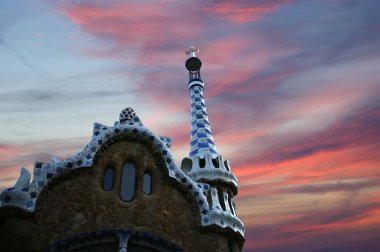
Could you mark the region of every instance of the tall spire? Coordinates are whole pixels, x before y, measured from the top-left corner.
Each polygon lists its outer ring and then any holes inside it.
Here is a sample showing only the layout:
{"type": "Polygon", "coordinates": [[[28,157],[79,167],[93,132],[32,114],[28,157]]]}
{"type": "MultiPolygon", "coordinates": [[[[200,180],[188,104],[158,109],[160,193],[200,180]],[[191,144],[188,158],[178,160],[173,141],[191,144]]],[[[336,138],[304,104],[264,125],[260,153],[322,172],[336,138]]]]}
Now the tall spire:
{"type": "Polygon", "coordinates": [[[186,53],[186,54],[190,56],[186,62],[186,67],[189,72],[189,79],[188,86],[190,94],[191,102],[191,130],[190,151],[189,156],[190,158],[196,155],[204,159],[205,153],[211,153],[212,158],[216,158],[218,155],[214,142],[209,121],[203,93],[204,87],[204,83],[202,79],[201,80],[200,69],[203,63],[201,61],[196,55],[200,50],[190,46],[186,53]]]}
{"type": "Polygon", "coordinates": [[[208,209],[208,215],[206,221],[202,224],[209,225],[215,224],[224,227],[228,227],[235,231],[239,230],[242,236],[244,232],[244,226],[237,216],[234,201],[234,197],[237,193],[237,179],[232,172],[229,161],[224,159],[217,151],[214,143],[205,103],[205,99],[203,94],[205,85],[201,77],[200,70],[202,64],[201,60],[197,57],[198,50],[191,46],[186,53],[190,56],[186,62],[186,67],[189,72],[188,88],[190,93],[191,103],[191,129],[190,150],[189,157],[184,157],[181,163],[181,168],[191,180],[200,183],[207,183],[210,189],[205,193],[207,199],[208,209]]]}
{"type": "Polygon", "coordinates": [[[222,156],[217,151],[212,135],[203,93],[205,85],[201,77],[200,70],[202,63],[196,54],[200,51],[191,46],[187,51],[186,54],[190,56],[187,60],[185,65],[189,73],[188,89],[189,89],[191,101],[191,127],[190,148],[189,157],[185,157],[182,161],[181,168],[185,171],[187,175],[195,181],[218,181],[228,185],[231,189],[234,195],[237,193],[237,180],[231,171],[228,160],[224,160],[222,156]]]}

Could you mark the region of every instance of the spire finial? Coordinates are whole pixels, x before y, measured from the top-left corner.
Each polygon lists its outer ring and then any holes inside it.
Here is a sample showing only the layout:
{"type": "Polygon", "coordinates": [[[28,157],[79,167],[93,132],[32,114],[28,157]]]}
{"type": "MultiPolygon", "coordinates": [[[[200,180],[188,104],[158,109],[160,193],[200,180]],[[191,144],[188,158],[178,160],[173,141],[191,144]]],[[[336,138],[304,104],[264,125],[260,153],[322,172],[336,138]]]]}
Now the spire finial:
{"type": "Polygon", "coordinates": [[[186,55],[189,55],[191,57],[197,57],[196,53],[199,53],[199,49],[194,47],[195,46],[190,46],[186,52],[186,55]]]}
{"type": "Polygon", "coordinates": [[[121,124],[126,124],[124,123],[128,120],[130,120],[136,117],[136,114],[134,110],[133,109],[133,108],[128,107],[123,110],[122,111],[119,116],[119,120],[121,124]]]}

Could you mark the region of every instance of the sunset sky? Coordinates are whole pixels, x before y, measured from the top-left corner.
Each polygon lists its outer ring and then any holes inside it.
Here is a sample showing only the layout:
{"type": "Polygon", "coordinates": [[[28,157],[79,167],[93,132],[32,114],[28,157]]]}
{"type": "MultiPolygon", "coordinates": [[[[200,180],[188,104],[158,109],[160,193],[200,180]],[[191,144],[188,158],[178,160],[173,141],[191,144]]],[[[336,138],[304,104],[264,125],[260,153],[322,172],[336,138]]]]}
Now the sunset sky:
{"type": "Polygon", "coordinates": [[[185,1],[163,0],[140,1],[60,0],[1,0],[0,5],[0,190],[11,187],[18,177],[21,165],[31,170],[35,160],[49,161],[51,154],[63,159],[80,151],[90,140],[94,121],[112,126],[122,109],[128,106],[133,107],[145,126],[159,135],[170,136],[173,140],[172,150],[178,164],[188,154],[190,125],[190,101],[187,85],[188,74],[184,66],[186,48],[191,45],[200,48],[206,103],[216,146],[220,154],[230,160],[232,168],[239,181],[239,193],[237,199],[237,213],[246,226],[244,251],[263,252],[380,252],[380,0],[240,0],[234,1],[198,0],[185,1]]]}

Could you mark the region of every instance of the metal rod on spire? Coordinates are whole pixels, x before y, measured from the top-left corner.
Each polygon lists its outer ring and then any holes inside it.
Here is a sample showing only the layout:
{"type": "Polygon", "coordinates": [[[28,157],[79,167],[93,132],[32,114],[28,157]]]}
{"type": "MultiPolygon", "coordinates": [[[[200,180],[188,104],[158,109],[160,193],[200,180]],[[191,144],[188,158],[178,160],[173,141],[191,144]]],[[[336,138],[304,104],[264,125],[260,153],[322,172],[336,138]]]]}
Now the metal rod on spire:
{"type": "Polygon", "coordinates": [[[191,57],[197,57],[196,53],[199,53],[199,49],[194,47],[195,46],[190,46],[186,52],[186,55],[189,55],[191,57]]]}

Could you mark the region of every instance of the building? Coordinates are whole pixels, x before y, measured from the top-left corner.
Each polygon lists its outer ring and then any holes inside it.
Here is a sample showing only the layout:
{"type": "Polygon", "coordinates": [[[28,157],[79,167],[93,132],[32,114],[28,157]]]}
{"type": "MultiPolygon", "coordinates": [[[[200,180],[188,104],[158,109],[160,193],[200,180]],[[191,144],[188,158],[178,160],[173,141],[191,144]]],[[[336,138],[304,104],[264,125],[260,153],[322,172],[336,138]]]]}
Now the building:
{"type": "Polygon", "coordinates": [[[26,168],[21,168],[20,176],[14,187],[7,189],[0,194],[0,251],[142,251],[241,251],[244,241],[244,226],[237,216],[233,198],[237,193],[237,180],[231,171],[230,164],[217,151],[212,135],[203,94],[204,84],[200,75],[201,61],[196,55],[196,50],[191,47],[188,52],[190,58],[185,62],[189,73],[188,87],[191,99],[191,133],[189,157],[183,159],[180,168],[176,165],[170,151],[171,140],[166,137],[159,137],[143,125],[141,120],[131,108],[124,109],[120,115],[120,120],[110,127],[95,122],[92,139],[79,153],[65,160],[52,159],[51,163],[36,162],[34,166],[33,179],[26,168]]]}

